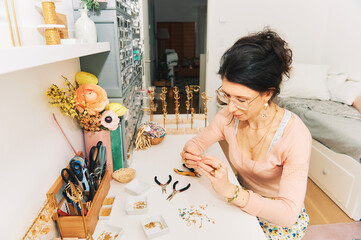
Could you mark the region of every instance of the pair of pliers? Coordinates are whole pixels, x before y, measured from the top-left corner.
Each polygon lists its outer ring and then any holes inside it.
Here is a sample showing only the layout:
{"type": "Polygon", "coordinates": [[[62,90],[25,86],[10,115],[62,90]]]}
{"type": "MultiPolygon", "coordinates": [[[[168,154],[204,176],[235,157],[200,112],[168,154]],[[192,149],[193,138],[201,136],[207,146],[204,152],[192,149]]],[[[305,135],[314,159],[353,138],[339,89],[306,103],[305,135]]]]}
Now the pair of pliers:
{"type": "Polygon", "coordinates": [[[184,163],[183,166],[184,167],[186,168],[190,171],[184,171],[174,168],[174,171],[178,174],[186,176],[201,177],[201,175],[196,171],[194,171],[196,170],[192,168],[188,168],[184,163]]]}
{"type": "Polygon", "coordinates": [[[169,180],[164,184],[160,183],[157,178],[157,176],[154,177],[155,182],[162,187],[162,194],[166,193],[166,188],[168,184],[172,181],[172,177],[173,176],[169,175],[169,180]]]}
{"type": "Polygon", "coordinates": [[[176,185],[177,185],[179,181],[176,181],[173,185],[173,191],[167,198],[168,201],[170,201],[176,194],[184,191],[188,189],[191,185],[190,183],[185,187],[181,189],[177,190],[176,189],[176,185]]]}

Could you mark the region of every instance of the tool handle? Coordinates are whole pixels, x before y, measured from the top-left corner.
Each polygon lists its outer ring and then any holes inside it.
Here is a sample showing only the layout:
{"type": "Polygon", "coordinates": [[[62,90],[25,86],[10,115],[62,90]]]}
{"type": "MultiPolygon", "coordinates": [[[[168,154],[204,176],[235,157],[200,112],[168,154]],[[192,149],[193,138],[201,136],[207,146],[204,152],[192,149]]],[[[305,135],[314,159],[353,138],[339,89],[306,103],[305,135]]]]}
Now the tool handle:
{"type": "Polygon", "coordinates": [[[154,177],[155,182],[159,185],[163,185],[157,180],[157,176],[154,177]]]}
{"type": "Polygon", "coordinates": [[[169,174],[169,179],[166,184],[168,185],[172,180],[172,176],[170,175],[169,174]]]}
{"type": "Polygon", "coordinates": [[[83,179],[83,174],[82,167],[80,163],[75,161],[76,160],[71,160],[69,166],[70,164],[70,168],[78,179],[80,181],[84,180],[83,179]]]}
{"type": "Polygon", "coordinates": [[[191,185],[190,182],[187,186],[177,191],[182,192],[188,189],[191,185]]]}
{"type": "Polygon", "coordinates": [[[173,186],[173,190],[175,190],[176,186],[177,185],[179,181],[177,180],[178,181],[174,182],[173,186]]]}
{"type": "Polygon", "coordinates": [[[193,172],[196,171],[192,168],[187,167],[183,162],[183,167],[187,168],[189,171],[193,172]]]}
{"type": "Polygon", "coordinates": [[[196,176],[194,172],[186,172],[179,170],[175,168],[174,171],[178,174],[186,176],[196,176]]]}

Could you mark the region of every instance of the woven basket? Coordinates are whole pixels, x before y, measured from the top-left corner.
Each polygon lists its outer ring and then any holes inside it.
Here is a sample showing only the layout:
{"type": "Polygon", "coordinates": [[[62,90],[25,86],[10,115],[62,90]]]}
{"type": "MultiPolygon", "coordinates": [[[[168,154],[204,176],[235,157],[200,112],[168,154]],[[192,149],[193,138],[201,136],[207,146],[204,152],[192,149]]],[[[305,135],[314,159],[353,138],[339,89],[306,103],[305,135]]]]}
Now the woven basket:
{"type": "Polygon", "coordinates": [[[112,178],[121,183],[127,183],[134,179],[136,171],[137,170],[135,170],[131,168],[122,168],[112,173],[112,178]]]}
{"type": "Polygon", "coordinates": [[[151,139],[151,143],[152,145],[156,145],[162,142],[164,138],[164,135],[163,137],[151,139]]]}

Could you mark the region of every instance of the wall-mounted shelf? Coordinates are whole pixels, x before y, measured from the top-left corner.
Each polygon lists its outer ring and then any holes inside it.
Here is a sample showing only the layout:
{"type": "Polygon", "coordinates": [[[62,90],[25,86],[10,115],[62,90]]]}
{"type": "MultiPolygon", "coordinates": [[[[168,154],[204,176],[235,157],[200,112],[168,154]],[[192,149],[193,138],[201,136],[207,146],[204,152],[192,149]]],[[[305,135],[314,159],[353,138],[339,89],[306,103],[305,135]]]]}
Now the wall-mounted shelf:
{"type": "Polygon", "coordinates": [[[80,57],[108,51],[110,50],[110,46],[109,42],[102,42],[98,43],[75,44],[59,45],[49,45],[35,46],[17,47],[5,49],[0,50],[0,75],[20,70],[22,70],[42,65],[66,60],[80,57]]]}

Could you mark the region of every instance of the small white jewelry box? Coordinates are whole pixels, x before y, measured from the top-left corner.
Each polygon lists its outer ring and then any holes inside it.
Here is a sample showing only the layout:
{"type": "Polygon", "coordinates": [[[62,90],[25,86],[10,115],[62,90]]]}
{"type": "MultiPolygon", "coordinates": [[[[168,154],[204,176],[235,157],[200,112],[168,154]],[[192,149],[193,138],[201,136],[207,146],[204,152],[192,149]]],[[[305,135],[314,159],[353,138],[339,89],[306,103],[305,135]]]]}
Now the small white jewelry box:
{"type": "Polygon", "coordinates": [[[102,206],[99,213],[99,220],[109,220],[112,212],[112,206],[102,206]]]}
{"type": "Polygon", "coordinates": [[[131,183],[126,184],[125,189],[127,192],[133,194],[138,195],[143,193],[150,187],[149,184],[143,182],[137,179],[135,179],[130,182],[131,183]]]}
{"type": "Polygon", "coordinates": [[[150,217],[143,220],[141,222],[142,227],[144,232],[148,239],[151,239],[165,234],[169,232],[169,228],[162,215],[155,215],[157,216],[150,217]]]}
{"type": "Polygon", "coordinates": [[[106,196],[103,202],[103,206],[113,206],[115,202],[116,197],[113,195],[110,195],[106,196]]]}
{"type": "Polygon", "coordinates": [[[93,239],[109,239],[118,240],[123,235],[124,231],[122,227],[120,227],[108,224],[105,224],[103,228],[101,230],[99,236],[93,239]]]}
{"type": "Polygon", "coordinates": [[[147,197],[145,196],[138,196],[132,197],[128,197],[126,201],[125,209],[127,213],[127,214],[131,215],[132,214],[143,214],[147,212],[148,210],[148,204],[147,197]]]}

